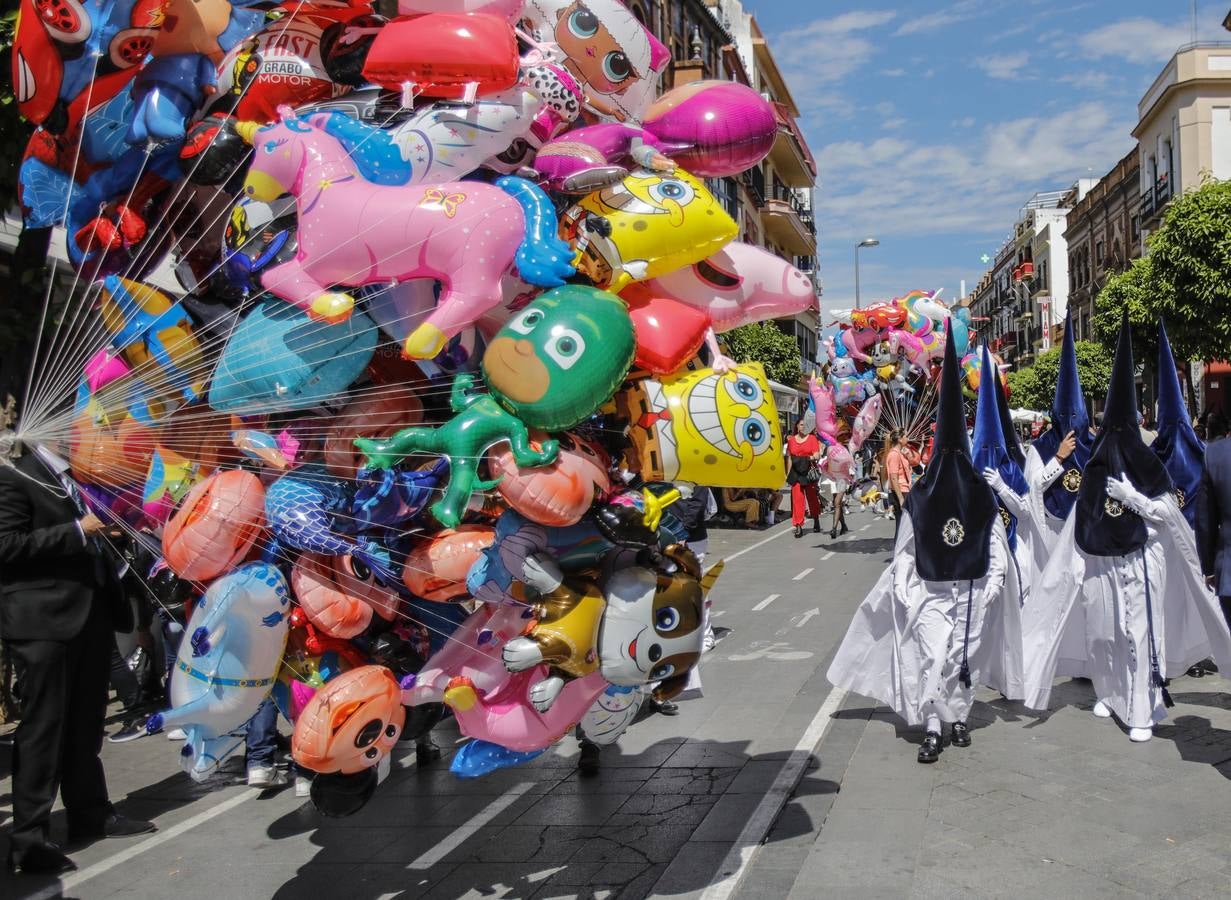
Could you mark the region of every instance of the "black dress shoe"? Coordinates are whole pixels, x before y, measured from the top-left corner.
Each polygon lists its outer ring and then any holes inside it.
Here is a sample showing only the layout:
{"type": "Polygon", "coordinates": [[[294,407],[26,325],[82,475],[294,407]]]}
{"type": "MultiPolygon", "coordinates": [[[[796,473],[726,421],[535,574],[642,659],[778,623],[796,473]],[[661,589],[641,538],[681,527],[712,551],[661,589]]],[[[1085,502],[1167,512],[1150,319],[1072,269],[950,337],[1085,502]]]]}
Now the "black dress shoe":
{"type": "Polygon", "coordinates": [[[844,519],[843,519],[841,523],[839,534],[845,534],[849,532],[849,529],[844,519]]]}
{"type": "Polygon", "coordinates": [[[941,752],[941,735],[935,732],[927,732],[923,742],[919,749],[917,759],[919,763],[929,764],[937,761],[941,752]]]}
{"type": "Polygon", "coordinates": [[[7,858],[7,868],[11,871],[19,871],[24,874],[57,875],[77,870],[76,864],[53,843],[34,844],[27,848],[18,857],[11,849],[7,858]]]}
{"type": "Polygon", "coordinates": [[[153,822],[133,819],[112,811],[103,821],[100,825],[90,828],[69,828],[69,843],[77,843],[104,838],[125,837],[153,832],[157,830],[157,826],[153,822]]]}
{"type": "Polygon", "coordinates": [[[820,523],[819,518],[814,518],[813,533],[821,533],[821,528],[820,523]]]}
{"type": "Polygon", "coordinates": [[[964,722],[957,722],[952,726],[951,743],[953,746],[962,748],[971,746],[972,741],[969,729],[964,722]]]}
{"type": "Polygon", "coordinates": [[[654,710],[660,714],[667,716],[675,716],[679,714],[679,706],[670,700],[652,701],[654,710]]]}
{"type": "Polygon", "coordinates": [[[794,538],[798,539],[802,538],[803,534],[803,529],[802,525],[800,525],[795,527],[794,532],[794,538]]]}

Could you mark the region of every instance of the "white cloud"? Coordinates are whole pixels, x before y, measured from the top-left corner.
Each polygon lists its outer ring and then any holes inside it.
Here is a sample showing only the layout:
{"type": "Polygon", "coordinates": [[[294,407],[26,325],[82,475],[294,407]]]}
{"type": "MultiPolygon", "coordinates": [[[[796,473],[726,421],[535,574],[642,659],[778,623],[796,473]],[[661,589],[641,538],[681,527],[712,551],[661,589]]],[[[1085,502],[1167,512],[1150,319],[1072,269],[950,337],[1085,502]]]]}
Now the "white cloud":
{"type": "Polygon", "coordinates": [[[1024,51],[1017,53],[978,57],[974,61],[974,65],[991,78],[1005,80],[1017,80],[1024,77],[1023,71],[1029,63],[1030,58],[1029,53],[1024,51]]]}
{"type": "Polygon", "coordinates": [[[888,135],[869,141],[814,142],[825,182],[817,196],[819,220],[826,239],[844,243],[869,233],[898,238],[931,239],[939,235],[981,235],[994,246],[1013,224],[1019,207],[1037,190],[1065,188],[1091,167],[1104,172],[1131,146],[1131,118],[1100,104],[1088,101],[1045,117],[1035,116],[988,124],[959,143],[927,143],[912,134],[911,139],[888,135]]]}
{"type": "Polygon", "coordinates": [[[885,130],[896,130],[904,127],[909,124],[907,120],[901,117],[888,119],[883,122],[881,127],[885,130]]]}
{"type": "Polygon", "coordinates": [[[1118,84],[1118,80],[1113,80],[1109,72],[1102,71],[1087,71],[1063,76],[1059,79],[1063,83],[1070,84],[1080,90],[1092,92],[1100,92],[1106,90],[1114,84],[1118,84]]]}
{"type": "Polygon", "coordinates": [[[820,108],[824,94],[832,93],[832,86],[864,66],[876,53],[881,45],[860,34],[890,23],[897,14],[892,11],[854,11],[830,18],[814,20],[789,32],[777,35],[773,44],[786,78],[802,107],[820,108]]]}
{"type": "Polygon", "coordinates": [[[980,10],[980,6],[985,4],[985,0],[963,0],[939,11],[916,16],[910,16],[894,31],[894,36],[906,36],[936,31],[972,18],[980,10]]]}
{"type": "Polygon", "coordinates": [[[1191,41],[1191,31],[1188,25],[1180,23],[1168,24],[1144,17],[1134,17],[1106,24],[1078,38],[1078,46],[1090,58],[1114,58],[1135,63],[1163,62],[1170,58],[1180,46],[1191,41]]]}
{"type": "Polygon", "coordinates": [[[886,69],[882,74],[889,77],[901,77],[907,74],[906,70],[901,68],[893,68],[889,69],[886,69]]]}

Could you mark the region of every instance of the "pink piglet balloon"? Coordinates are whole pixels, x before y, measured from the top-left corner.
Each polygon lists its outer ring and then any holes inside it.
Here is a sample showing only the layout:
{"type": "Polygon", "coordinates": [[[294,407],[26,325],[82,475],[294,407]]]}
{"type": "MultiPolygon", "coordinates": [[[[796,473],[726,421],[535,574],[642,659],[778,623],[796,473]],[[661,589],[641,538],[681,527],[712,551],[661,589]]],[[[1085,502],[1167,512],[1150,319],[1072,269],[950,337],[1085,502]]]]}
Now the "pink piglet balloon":
{"type": "Polygon", "coordinates": [[[732,242],[721,251],[692,266],[688,266],[647,282],[647,286],[655,295],[675,299],[703,310],[709,314],[715,332],[721,333],[746,324],[792,315],[817,306],[816,288],[810,278],[801,271],[768,251],[742,242],[732,242]]]}

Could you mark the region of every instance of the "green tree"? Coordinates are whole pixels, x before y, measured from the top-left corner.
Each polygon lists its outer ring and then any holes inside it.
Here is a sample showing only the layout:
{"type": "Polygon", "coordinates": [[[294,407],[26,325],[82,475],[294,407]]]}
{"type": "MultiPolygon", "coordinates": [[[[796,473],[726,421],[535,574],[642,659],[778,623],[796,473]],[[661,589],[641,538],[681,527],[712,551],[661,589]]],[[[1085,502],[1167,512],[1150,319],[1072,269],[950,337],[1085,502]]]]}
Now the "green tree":
{"type": "MultiPolygon", "coordinates": [[[[1034,366],[1008,373],[1008,381],[1012,394],[1012,404],[1036,410],[1048,410],[1054,396],[1060,365],[1060,348],[1056,347],[1040,355],[1034,366]]],[[[1106,395],[1110,381],[1112,366],[1112,356],[1105,347],[1098,343],[1078,340],[1075,345],[1079,375],[1085,395],[1097,399],[1103,399],[1106,395]]]]}
{"type": "Polygon", "coordinates": [[[1209,181],[1175,199],[1167,209],[1160,227],[1149,239],[1150,277],[1148,284],[1153,294],[1156,314],[1165,318],[1169,338],[1178,359],[1231,359],[1231,182],[1209,181]]]}
{"type": "Polygon", "coordinates": [[[792,388],[799,387],[802,378],[800,350],[796,340],[771,322],[761,322],[735,328],[723,334],[721,339],[727,353],[738,362],[759,362],[763,364],[769,378],[792,388]]]}
{"type": "Polygon", "coordinates": [[[1156,294],[1152,257],[1134,260],[1129,269],[1110,278],[1097,295],[1092,323],[1099,341],[1113,353],[1117,340],[1123,311],[1127,311],[1132,332],[1134,361],[1153,371],[1158,353],[1157,328],[1159,313],[1155,299],[1156,294]]]}
{"type": "Polygon", "coordinates": [[[1007,372],[1007,381],[1011,394],[1011,402],[1015,406],[1038,410],[1045,409],[1050,405],[1050,398],[1045,387],[1041,384],[1038,373],[1033,366],[1007,372]]]}

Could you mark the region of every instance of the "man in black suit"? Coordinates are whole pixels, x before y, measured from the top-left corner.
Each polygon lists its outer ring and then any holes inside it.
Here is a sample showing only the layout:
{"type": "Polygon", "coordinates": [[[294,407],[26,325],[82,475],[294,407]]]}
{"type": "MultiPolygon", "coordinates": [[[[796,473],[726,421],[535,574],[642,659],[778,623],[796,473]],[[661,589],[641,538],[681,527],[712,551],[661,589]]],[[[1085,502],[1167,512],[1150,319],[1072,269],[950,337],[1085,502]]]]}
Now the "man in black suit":
{"type": "Polygon", "coordinates": [[[66,809],[70,843],[154,831],[154,825],[117,815],[109,800],[100,757],[113,630],[132,630],[132,612],[117,582],[118,561],[107,551],[107,539],[119,533],[88,511],[62,460],[34,449],[12,463],[0,462],[0,630],[15,664],[22,713],[13,750],[13,825],[7,866],[25,872],[58,874],[76,867],[49,839],[49,817],[58,788],[66,809]]]}
{"type": "Polygon", "coordinates": [[[1199,494],[1196,521],[1196,534],[1202,569],[1208,584],[1218,593],[1224,614],[1231,628],[1231,440],[1227,440],[1227,424],[1223,415],[1211,415],[1207,424],[1209,442],[1206,449],[1202,470],[1202,489],[1199,494]]]}

